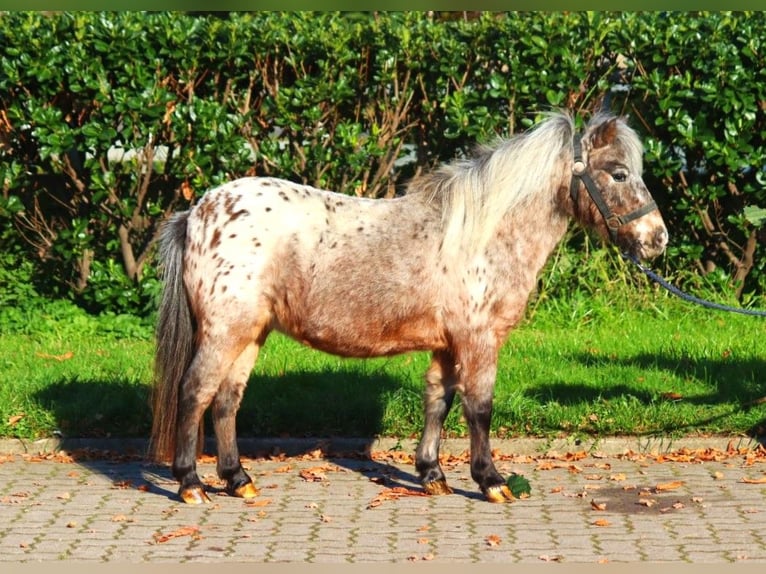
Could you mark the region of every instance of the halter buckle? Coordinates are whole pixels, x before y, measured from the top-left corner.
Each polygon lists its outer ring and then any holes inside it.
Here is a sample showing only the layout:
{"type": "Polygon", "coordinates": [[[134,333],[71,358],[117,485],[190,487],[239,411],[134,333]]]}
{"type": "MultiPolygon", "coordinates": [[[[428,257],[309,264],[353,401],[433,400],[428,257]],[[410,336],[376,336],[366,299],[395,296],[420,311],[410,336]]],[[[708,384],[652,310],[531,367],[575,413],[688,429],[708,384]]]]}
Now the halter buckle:
{"type": "Polygon", "coordinates": [[[624,222],[622,221],[621,217],[613,214],[609,214],[609,215],[605,217],[605,222],[607,227],[611,233],[616,233],[618,229],[622,226],[624,222]]]}

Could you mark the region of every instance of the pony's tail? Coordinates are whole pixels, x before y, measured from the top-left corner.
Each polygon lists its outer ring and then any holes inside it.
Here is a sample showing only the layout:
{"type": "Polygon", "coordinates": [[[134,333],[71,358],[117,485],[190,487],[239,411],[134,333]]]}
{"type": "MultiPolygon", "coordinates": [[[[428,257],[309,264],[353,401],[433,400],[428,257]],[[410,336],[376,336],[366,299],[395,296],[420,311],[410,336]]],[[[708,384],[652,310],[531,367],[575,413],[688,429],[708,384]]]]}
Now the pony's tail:
{"type": "Polygon", "coordinates": [[[164,285],[159,305],[156,332],[154,375],[154,384],[151,397],[153,420],[148,455],[155,461],[164,462],[172,459],[176,446],[176,430],[179,402],[179,391],[182,379],[193,358],[195,327],[183,281],[183,260],[187,223],[189,212],[178,212],[169,218],[162,228],[159,239],[159,261],[164,285]]]}

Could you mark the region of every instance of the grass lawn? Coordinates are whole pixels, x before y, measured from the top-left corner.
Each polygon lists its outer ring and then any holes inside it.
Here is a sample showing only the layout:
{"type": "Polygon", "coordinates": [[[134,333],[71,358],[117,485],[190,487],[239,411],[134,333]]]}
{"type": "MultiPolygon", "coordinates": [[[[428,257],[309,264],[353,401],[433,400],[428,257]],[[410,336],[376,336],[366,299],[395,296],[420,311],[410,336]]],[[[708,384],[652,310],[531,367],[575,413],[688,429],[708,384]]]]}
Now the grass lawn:
{"type": "MultiPolygon", "coordinates": [[[[530,319],[512,333],[501,353],[492,430],[497,436],[604,436],[628,434],[681,436],[703,434],[764,434],[766,430],[766,322],[762,319],[702,309],[659,295],[648,304],[598,301],[542,302],[530,319]]],[[[39,438],[60,432],[69,437],[148,436],[151,417],[148,405],[153,350],[150,331],[132,329],[130,336],[105,327],[105,320],[79,317],[71,321],[33,318],[45,327],[29,332],[0,333],[0,437],[39,438]]],[[[391,358],[364,360],[343,359],[313,351],[277,334],[270,336],[252,376],[238,419],[240,436],[419,436],[422,423],[422,388],[429,355],[417,353],[391,358]]],[[[466,435],[458,403],[445,424],[451,436],[466,435]]]]}

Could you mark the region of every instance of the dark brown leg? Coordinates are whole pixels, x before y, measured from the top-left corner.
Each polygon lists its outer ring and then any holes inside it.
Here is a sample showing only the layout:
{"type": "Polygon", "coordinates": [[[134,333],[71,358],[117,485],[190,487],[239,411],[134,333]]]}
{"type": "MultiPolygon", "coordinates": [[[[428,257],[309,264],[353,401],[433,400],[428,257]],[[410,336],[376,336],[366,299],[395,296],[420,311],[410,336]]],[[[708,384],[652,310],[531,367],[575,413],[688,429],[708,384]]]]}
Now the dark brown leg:
{"type": "Polygon", "coordinates": [[[460,378],[463,388],[462,402],[464,414],[469,428],[471,451],[471,475],[489,502],[504,502],[514,498],[504,479],[497,470],[492,459],[489,438],[489,432],[492,414],[492,405],[497,366],[497,353],[488,352],[489,345],[476,345],[472,351],[463,357],[461,364],[460,378]]]}
{"type": "Polygon", "coordinates": [[[453,402],[455,394],[455,386],[454,361],[451,354],[443,351],[433,353],[431,365],[426,376],[427,384],[425,392],[425,421],[423,434],[416,452],[416,467],[425,491],[435,495],[452,493],[438,459],[442,427],[453,402]]]}

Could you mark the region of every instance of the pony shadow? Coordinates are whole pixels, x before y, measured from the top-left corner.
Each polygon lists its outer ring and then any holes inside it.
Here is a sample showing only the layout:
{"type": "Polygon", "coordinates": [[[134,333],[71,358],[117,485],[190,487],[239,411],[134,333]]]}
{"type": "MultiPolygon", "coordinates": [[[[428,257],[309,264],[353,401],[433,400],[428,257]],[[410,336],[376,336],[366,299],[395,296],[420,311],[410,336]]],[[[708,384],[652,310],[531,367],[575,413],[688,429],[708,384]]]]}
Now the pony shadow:
{"type": "MultiPolygon", "coordinates": [[[[690,431],[699,426],[715,422],[735,412],[752,410],[766,403],[766,382],[760,374],[766,372],[766,360],[753,358],[739,359],[727,357],[698,359],[668,354],[640,354],[629,357],[605,358],[583,353],[566,358],[588,366],[606,363],[621,366],[627,369],[660,370],[670,373],[682,380],[701,380],[711,382],[712,390],[705,394],[674,397],[657,397],[656,393],[646,391],[637,384],[619,384],[600,389],[592,386],[561,381],[537,387],[533,393],[536,398],[551,397],[563,405],[576,405],[629,396],[648,406],[658,400],[682,401],[694,405],[711,405],[736,404],[732,410],[684,425],[668,425],[660,429],[636,434],[651,435],[660,432],[672,433],[690,431]]],[[[766,417],[744,431],[747,435],[762,442],[766,435],[766,417]]],[[[669,386],[667,390],[669,395],[679,389],[669,386]]]]}
{"type": "MultiPolygon", "coordinates": [[[[320,448],[322,458],[391,486],[420,487],[418,478],[397,466],[373,460],[371,454],[381,433],[388,396],[404,388],[403,381],[378,370],[367,373],[341,369],[339,370],[290,372],[279,376],[251,375],[237,418],[238,442],[242,456],[255,459],[282,455],[289,456],[315,455],[320,448]]],[[[175,499],[177,486],[167,465],[149,461],[146,457],[147,439],[151,426],[150,391],[149,386],[125,380],[101,380],[69,378],[48,386],[36,393],[35,399],[52,414],[63,436],[58,447],[68,452],[76,462],[117,482],[143,482],[148,491],[175,499]],[[114,461],[131,463],[123,465],[114,461]]],[[[216,456],[215,437],[206,433],[203,453],[216,456]]],[[[205,418],[205,430],[213,429],[208,409],[205,418]]]]}

